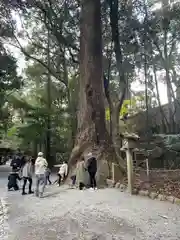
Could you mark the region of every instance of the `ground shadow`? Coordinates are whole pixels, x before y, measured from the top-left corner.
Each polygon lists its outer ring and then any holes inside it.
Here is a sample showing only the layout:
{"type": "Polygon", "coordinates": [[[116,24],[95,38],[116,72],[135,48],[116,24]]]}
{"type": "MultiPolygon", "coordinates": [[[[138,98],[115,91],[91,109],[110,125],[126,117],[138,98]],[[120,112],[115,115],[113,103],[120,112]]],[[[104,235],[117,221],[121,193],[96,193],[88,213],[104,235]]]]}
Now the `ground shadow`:
{"type": "Polygon", "coordinates": [[[42,197],[44,198],[53,197],[58,195],[59,194],[64,193],[67,191],[65,190],[59,190],[57,191],[48,193],[44,193],[46,194],[42,197]]]}

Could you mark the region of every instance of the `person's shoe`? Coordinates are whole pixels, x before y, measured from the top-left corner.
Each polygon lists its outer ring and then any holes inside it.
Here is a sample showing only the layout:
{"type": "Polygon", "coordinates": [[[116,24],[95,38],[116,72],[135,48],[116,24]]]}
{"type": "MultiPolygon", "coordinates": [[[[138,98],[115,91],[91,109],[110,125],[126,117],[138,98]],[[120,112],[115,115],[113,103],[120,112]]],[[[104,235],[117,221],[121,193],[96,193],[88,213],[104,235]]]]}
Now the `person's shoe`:
{"type": "Polygon", "coordinates": [[[93,188],[89,188],[90,192],[91,191],[95,190],[93,188]]]}
{"type": "Polygon", "coordinates": [[[22,195],[27,195],[27,193],[26,192],[22,192],[22,195]]]}
{"type": "Polygon", "coordinates": [[[35,195],[37,197],[39,197],[39,194],[36,190],[35,195]]]}
{"type": "Polygon", "coordinates": [[[28,194],[34,194],[34,191],[29,191],[28,194]]]}
{"type": "Polygon", "coordinates": [[[41,198],[43,198],[43,193],[40,193],[39,196],[41,198]]]}
{"type": "Polygon", "coordinates": [[[96,188],[95,186],[94,190],[98,190],[97,186],[96,188]]]}

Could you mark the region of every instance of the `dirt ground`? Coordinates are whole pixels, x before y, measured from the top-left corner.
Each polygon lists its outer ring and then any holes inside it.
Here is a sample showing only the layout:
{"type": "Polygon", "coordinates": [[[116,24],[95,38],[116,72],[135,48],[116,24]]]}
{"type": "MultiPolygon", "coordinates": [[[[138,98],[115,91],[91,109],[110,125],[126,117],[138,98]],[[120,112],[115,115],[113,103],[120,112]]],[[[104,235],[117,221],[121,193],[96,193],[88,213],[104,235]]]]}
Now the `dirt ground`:
{"type": "Polygon", "coordinates": [[[117,189],[101,189],[93,192],[88,190],[81,191],[74,189],[70,189],[66,186],[59,187],[55,186],[48,186],[45,193],[44,198],[40,199],[32,195],[21,196],[20,192],[7,192],[3,185],[7,179],[3,180],[0,174],[0,196],[3,203],[4,215],[0,206],[0,231],[1,235],[0,239],[17,240],[54,240],[58,239],[67,240],[96,240],[94,239],[104,240],[180,240],[180,230],[179,226],[180,220],[180,208],[176,205],[169,203],[138,196],[130,196],[126,193],[122,193],[117,189]]]}
{"type": "Polygon", "coordinates": [[[15,193],[11,193],[9,197],[10,210],[9,221],[9,225],[11,232],[8,238],[10,240],[28,240],[32,239],[37,240],[41,239],[46,240],[65,239],[63,240],[80,239],[119,239],[134,240],[138,239],[155,240],[166,239],[170,240],[180,239],[179,221],[180,219],[180,210],[178,206],[135,196],[131,197],[125,193],[121,193],[115,189],[102,189],[92,193],[88,190],[82,191],[69,189],[66,187],[52,187],[48,188],[44,199],[38,199],[33,196],[21,196],[15,193]]]}

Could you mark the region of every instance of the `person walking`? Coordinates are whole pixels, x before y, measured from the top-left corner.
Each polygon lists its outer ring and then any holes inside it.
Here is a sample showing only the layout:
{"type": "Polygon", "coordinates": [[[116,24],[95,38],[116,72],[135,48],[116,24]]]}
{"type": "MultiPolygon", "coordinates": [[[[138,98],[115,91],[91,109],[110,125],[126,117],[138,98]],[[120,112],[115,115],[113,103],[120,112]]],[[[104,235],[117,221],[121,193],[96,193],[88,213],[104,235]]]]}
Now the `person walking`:
{"type": "Polygon", "coordinates": [[[76,183],[76,173],[77,169],[76,171],[77,167],[77,161],[71,173],[71,177],[70,177],[72,181],[70,187],[73,188],[75,187],[76,183]]]}
{"type": "Polygon", "coordinates": [[[89,154],[88,152],[87,159],[87,169],[89,174],[90,180],[90,186],[91,188],[89,189],[97,189],[96,179],[95,176],[96,178],[97,166],[97,161],[96,159],[91,152],[89,154]]]}
{"type": "Polygon", "coordinates": [[[50,168],[47,168],[46,171],[46,186],[49,181],[49,185],[53,184],[52,183],[50,179],[51,172],[50,168]]]}
{"type": "Polygon", "coordinates": [[[58,176],[59,177],[58,182],[58,183],[60,187],[61,181],[63,181],[64,180],[68,173],[68,165],[66,161],[63,161],[63,163],[59,169],[58,176]]]}
{"type": "Polygon", "coordinates": [[[43,154],[44,153],[40,152],[39,151],[38,156],[35,162],[35,168],[36,184],[35,195],[38,197],[43,197],[44,190],[46,183],[46,170],[48,166],[48,164],[46,160],[43,156],[43,154]],[[39,188],[41,184],[41,189],[39,189],[39,188]]]}
{"type": "Polygon", "coordinates": [[[28,193],[31,194],[35,193],[32,190],[32,184],[33,168],[33,164],[32,166],[31,158],[28,156],[26,156],[25,159],[25,163],[23,167],[22,168],[22,174],[23,184],[22,191],[22,195],[26,195],[27,194],[25,190],[27,182],[28,180],[29,182],[29,189],[28,193]]]}

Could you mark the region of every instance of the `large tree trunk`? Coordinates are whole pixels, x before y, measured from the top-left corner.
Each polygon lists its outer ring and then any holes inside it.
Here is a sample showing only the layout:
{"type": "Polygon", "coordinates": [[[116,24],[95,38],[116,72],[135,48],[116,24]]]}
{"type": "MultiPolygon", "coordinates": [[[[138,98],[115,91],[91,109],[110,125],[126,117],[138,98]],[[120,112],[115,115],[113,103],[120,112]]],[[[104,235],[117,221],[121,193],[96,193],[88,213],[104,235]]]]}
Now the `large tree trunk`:
{"type": "Polygon", "coordinates": [[[169,123],[165,114],[163,108],[161,104],[159,90],[157,76],[156,70],[156,66],[154,65],[153,64],[153,69],[155,84],[157,95],[157,99],[161,115],[161,119],[162,125],[161,123],[162,127],[161,132],[166,133],[166,132],[167,127],[169,132],[169,123]]]}
{"type": "Polygon", "coordinates": [[[103,181],[109,175],[108,170],[108,165],[104,168],[104,160],[108,160],[113,158],[113,151],[112,146],[109,135],[106,128],[105,119],[105,110],[103,98],[103,88],[102,65],[102,44],[101,21],[101,7],[100,0],[81,0],[81,22],[80,29],[81,33],[80,42],[80,93],[79,100],[78,123],[78,132],[74,149],[73,149],[70,160],[70,165],[83,154],[85,155],[89,151],[95,151],[98,157],[99,173],[99,180],[103,175],[103,181]]]}
{"type": "Polygon", "coordinates": [[[114,104],[113,108],[112,106],[111,114],[112,130],[112,141],[114,145],[115,149],[117,147],[119,150],[121,146],[120,142],[119,131],[119,106],[116,105],[118,104],[114,104]]]}
{"type": "Polygon", "coordinates": [[[72,106],[72,102],[70,90],[68,82],[69,82],[68,75],[67,65],[65,55],[65,49],[63,52],[63,72],[64,76],[63,76],[65,84],[66,82],[67,95],[67,99],[69,111],[70,116],[69,119],[69,123],[70,129],[71,131],[69,136],[68,145],[69,149],[72,149],[73,145],[74,147],[74,142],[76,130],[75,131],[76,123],[76,113],[74,107],[72,106]]]}
{"type": "Polygon", "coordinates": [[[174,133],[175,129],[174,113],[174,105],[172,99],[172,91],[173,91],[171,82],[169,73],[169,69],[166,68],[165,71],[166,69],[166,76],[167,90],[168,106],[169,124],[170,133],[174,133]]]}
{"type": "Polygon", "coordinates": [[[113,147],[114,147],[117,159],[119,165],[125,168],[126,163],[124,159],[121,156],[121,152],[120,150],[122,146],[122,138],[120,136],[120,121],[119,123],[120,115],[120,110],[121,106],[120,106],[119,102],[115,104],[114,105],[111,110],[112,133],[111,138],[112,136],[113,147]]]}
{"type": "MultiPolygon", "coordinates": [[[[124,167],[125,163],[122,159],[120,155],[121,142],[119,128],[119,117],[121,108],[126,95],[127,89],[127,83],[123,66],[123,59],[122,50],[120,44],[119,34],[118,23],[119,18],[118,15],[119,4],[118,0],[110,0],[106,1],[108,2],[110,10],[110,20],[112,35],[112,41],[113,43],[117,69],[119,74],[119,79],[120,93],[119,100],[118,102],[113,104],[109,96],[108,100],[110,111],[111,117],[110,122],[111,120],[112,141],[115,149],[117,160],[118,158],[118,164],[124,167]]],[[[107,93],[106,96],[107,98],[107,93]]]]}
{"type": "MultiPolygon", "coordinates": [[[[113,103],[110,96],[109,88],[108,85],[105,89],[105,94],[109,105],[110,115],[110,130],[109,128],[111,143],[112,141],[113,145],[115,151],[117,162],[120,167],[125,168],[125,162],[122,158],[120,153],[120,149],[122,145],[122,140],[120,137],[119,120],[121,106],[121,102],[119,100],[117,103],[113,103]]],[[[109,84],[109,80],[107,79],[108,80],[108,84],[109,84]]]]}
{"type": "MultiPolygon", "coordinates": [[[[47,108],[48,112],[47,121],[46,140],[46,158],[48,162],[48,163],[51,167],[53,163],[51,161],[51,139],[52,141],[51,126],[52,122],[51,121],[51,107],[52,103],[51,94],[51,75],[49,71],[48,70],[47,77],[47,108]]],[[[47,64],[50,69],[51,62],[50,61],[50,33],[48,29],[47,44],[47,64]]]]}
{"type": "Polygon", "coordinates": [[[168,0],[164,0],[162,1],[163,13],[164,17],[162,20],[163,31],[164,37],[164,61],[163,61],[166,74],[167,93],[168,103],[168,107],[169,113],[168,111],[169,119],[168,117],[169,123],[170,133],[174,133],[175,129],[174,112],[174,105],[172,101],[172,95],[173,91],[172,86],[170,75],[170,60],[169,62],[170,57],[168,53],[168,31],[169,23],[166,19],[166,14],[168,14],[168,8],[169,2],[168,0]]]}

